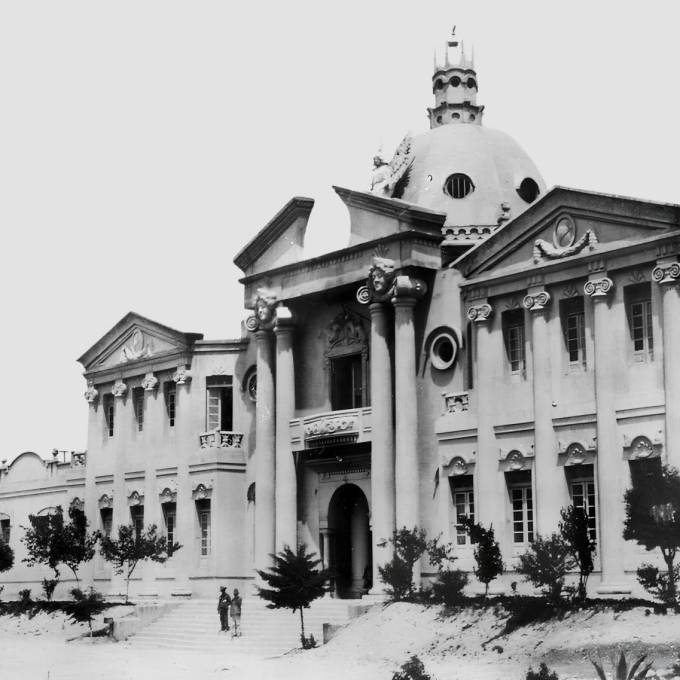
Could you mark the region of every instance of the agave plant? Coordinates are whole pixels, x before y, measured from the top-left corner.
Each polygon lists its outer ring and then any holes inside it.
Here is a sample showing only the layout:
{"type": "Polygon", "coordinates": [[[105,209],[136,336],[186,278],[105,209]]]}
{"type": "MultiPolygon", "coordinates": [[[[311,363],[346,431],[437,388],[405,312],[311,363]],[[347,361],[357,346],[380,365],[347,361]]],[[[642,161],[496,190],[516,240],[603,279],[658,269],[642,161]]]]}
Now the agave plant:
{"type": "MultiPolygon", "coordinates": [[[[615,673],[614,680],[643,680],[653,665],[652,661],[648,662],[644,667],[640,668],[647,657],[647,654],[640,655],[630,667],[622,650],[617,664],[615,657],[612,658],[612,665],[615,673]]],[[[592,659],[590,659],[596,670],[600,680],[607,680],[603,665],[592,659]]]]}

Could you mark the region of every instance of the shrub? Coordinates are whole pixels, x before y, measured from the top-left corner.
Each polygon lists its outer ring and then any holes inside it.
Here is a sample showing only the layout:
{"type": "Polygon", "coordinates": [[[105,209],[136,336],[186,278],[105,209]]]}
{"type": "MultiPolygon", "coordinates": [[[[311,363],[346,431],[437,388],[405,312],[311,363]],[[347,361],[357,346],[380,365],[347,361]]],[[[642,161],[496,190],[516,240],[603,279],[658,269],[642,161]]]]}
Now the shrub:
{"type": "MultiPolygon", "coordinates": [[[[668,576],[668,572],[662,572],[652,564],[644,563],[637,570],[637,581],[651,594],[665,602],[673,602],[675,595],[673,588],[668,576]]],[[[680,581],[680,564],[675,564],[673,567],[674,576],[673,583],[680,581]]]]}
{"type": "Polygon", "coordinates": [[[591,538],[586,514],[583,509],[571,505],[561,510],[561,521],[559,525],[560,534],[569,546],[572,557],[579,570],[579,582],[577,590],[577,598],[584,601],[587,591],[587,581],[594,568],[593,555],[596,549],[596,543],[591,538]]]}
{"type": "Polygon", "coordinates": [[[503,573],[504,567],[499,545],[495,538],[492,524],[487,530],[480,523],[475,523],[468,517],[463,517],[461,523],[474,545],[474,557],[476,565],[473,571],[478,580],[485,585],[485,596],[487,596],[489,583],[503,573]]]}
{"type": "Polygon", "coordinates": [[[468,575],[464,571],[449,569],[445,569],[439,572],[437,579],[432,586],[432,595],[435,602],[443,603],[447,606],[453,606],[461,603],[464,599],[463,590],[468,582],[468,575]]]}
{"type": "Polygon", "coordinates": [[[566,574],[575,564],[569,544],[556,533],[546,538],[538,536],[524,554],[520,555],[517,571],[522,574],[535,586],[541,588],[551,603],[560,604],[566,574]]]}
{"type": "Polygon", "coordinates": [[[539,671],[537,672],[530,667],[529,671],[527,672],[525,680],[558,680],[558,676],[556,672],[551,672],[547,665],[545,663],[541,663],[539,667],[539,671]]]}
{"type": "Polygon", "coordinates": [[[301,645],[303,649],[311,649],[316,647],[317,643],[313,635],[310,634],[309,638],[301,634],[300,640],[301,638],[301,645]]]}
{"type": "MultiPolygon", "coordinates": [[[[650,662],[639,670],[638,670],[645,659],[647,655],[644,654],[638,657],[636,661],[630,666],[626,660],[624,652],[622,650],[618,661],[612,656],[612,666],[614,670],[614,676],[615,680],[643,680],[651,668],[654,662],[650,662]]],[[[600,680],[607,680],[603,665],[591,659],[590,659],[597,673],[600,680]]]]}
{"type": "Polygon", "coordinates": [[[92,635],[92,621],[94,616],[102,612],[106,606],[102,594],[91,588],[84,592],[77,588],[73,588],[71,592],[76,602],[70,606],[70,611],[73,618],[78,621],[87,622],[91,637],[92,635]]]}
{"type": "Polygon", "coordinates": [[[19,591],[20,603],[26,606],[32,604],[31,593],[31,589],[23,589],[19,591]]]}
{"type": "Polygon", "coordinates": [[[413,576],[413,568],[428,547],[425,530],[416,528],[410,529],[405,527],[394,531],[389,541],[394,547],[394,557],[383,566],[378,567],[381,580],[388,586],[387,591],[391,598],[397,601],[412,597],[414,589],[413,576]]]}
{"type": "Polygon", "coordinates": [[[55,589],[58,583],[58,579],[51,579],[43,578],[42,583],[42,588],[46,598],[49,602],[51,600],[55,589]]]}
{"type": "Polygon", "coordinates": [[[7,570],[11,569],[14,563],[14,553],[11,547],[5,542],[0,537],[0,572],[9,571],[7,570]]]}
{"type": "Polygon", "coordinates": [[[432,680],[431,676],[425,672],[425,667],[421,660],[415,655],[414,655],[401,666],[401,670],[393,674],[392,680],[432,680]]]}

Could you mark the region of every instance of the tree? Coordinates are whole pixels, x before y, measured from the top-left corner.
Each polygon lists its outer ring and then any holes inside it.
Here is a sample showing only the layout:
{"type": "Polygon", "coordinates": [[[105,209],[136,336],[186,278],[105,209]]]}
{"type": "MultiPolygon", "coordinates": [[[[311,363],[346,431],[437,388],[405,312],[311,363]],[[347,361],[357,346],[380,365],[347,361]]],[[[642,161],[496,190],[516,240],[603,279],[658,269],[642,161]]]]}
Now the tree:
{"type": "Polygon", "coordinates": [[[30,528],[23,527],[26,532],[22,540],[27,547],[28,557],[23,560],[30,566],[37,564],[45,564],[54,571],[56,582],[60,576],[59,566],[66,565],[73,573],[78,584],[78,567],[93,558],[98,537],[98,532],[87,532],[88,522],[83,512],[71,506],[68,511],[69,523],[65,523],[62,506],[57,506],[52,513],[44,515],[29,515],[30,528]]]}
{"type": "Polygon", "coordinates": [[[382,581],[388,586],[388,593],[393,599],[398,601],[413,595],[414,586],[413,579],[413,567],[428,547],[425,530],[416,528],[410,529],[405,527],[394,531],[389,541],[393,544],[394,552],[392,559],[383,566],[377,567],[382,581]]]}
{"type": "Polygon", "coordinates": [[[12,548],[0,537],[0,572],[9,571],[7,570],[11,569],[14,563],[14,553],[12,548]]]}
{"type": "Polygon", "coordinates": [[[118,537],[102,536],[100,553],[107,561],[111,562],[115,572],[119,574],[125,574],[126,580],[126,591],[125,602],[129,601],[129,581],[135,569],[139,562],[149,560],[159,563],[165,563],[171,555],[182,547],[179,543],[169,544],[166,537],[157,535],[157,525],[150,525],[146,531],[137,531],[133,524],[118,526],[118,537]]]}
{"type": "Polygon", "coordinates": [[[571,505],[561,510],[561,521],[559,525],[560,534],[570,547],[572,557],[579,569],[579,580],[577,596],[580,600],[585,600],[587,581],[594,568],[593,555],[596,548],[596,543],[591,537],[588,522],[588,517],[583,509],[571,505]]]}
{"type": "Polygon", "coordinates": [[[321,560],[317,559],[315,553],[307,553],[306,546],[302,543],[294,553],[288,545],[276,555],[272,554],[273,565],[269,571],[257,570],[258,575],[270,588],[257,587],[258,595],[269,603],[268,607],[274,609],[284,608],[291,609],[294,614],[299,609],[301,628],[301,641],[303,647],[313,646],[313,642],[305,637],[303,609],[309,607],[314,600],[324,595],[326,584],[330,577],[329,571],[317,568],[321,565],[321,560]]]}
{"type": "Polygon", "coordinates": [[[488,596],[489,583],[503,573],[504,566],[500,549],[495,537],[492,525],[487,529],[466,516],[461,519],[461,524],[469,536],[475,548],[473,553],[476,565],[473,570],[478,580],[485,585],[485,597],[488,596]]]}
{"type": "MultiPolygon", "coordinates": [[[[677,604],[677,569],[674,563],[677,551],[680,546],[680,475],[676,469],[665,465],[638,478],[631,488],[624,493],[625,517],[623,537],[627,540],[634,540],[649,551],[657,548],[661,550],[667,571],[662,581],[658,582],[658,593],[662,599],[671,604],[677,604]]],[[[648,565],[643,565],[642,570],[646,569],[648,565]]],[[[644,587],[645,582],[640,580],[644,587]]]]}
{"type": "Polygon", "coordinates": [[[543,589],[549,600],[554,604],[560,604],[566,573],[576,565],[570,546],[560,535],[554,533],[547,537],[537,536],[527,551],[519,557],[518,572],[523,574],[535,586],[543,589]]]}

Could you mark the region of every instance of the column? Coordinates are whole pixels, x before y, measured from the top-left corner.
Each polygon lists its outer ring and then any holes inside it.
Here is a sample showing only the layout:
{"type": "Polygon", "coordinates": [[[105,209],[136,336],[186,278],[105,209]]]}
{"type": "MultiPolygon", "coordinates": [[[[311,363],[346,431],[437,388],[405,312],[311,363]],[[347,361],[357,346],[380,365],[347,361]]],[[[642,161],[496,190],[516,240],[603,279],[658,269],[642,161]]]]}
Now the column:
{"type": "Polygon", "coordinates": [[[680,342],[680,294],[678,287],[680,276],[680,263],[673,261],[660,262],[653,270],[652,277],[661,288],[662,301],[663,355],[665,402],[665,448],[668,465],[680,468],[680,355],[677,350],[680,342]]]}
{"type": "MultiPolygon", "coordinates": [[[[102,434],[101,427],[102,403],[98,391],[92,383],[88,383],[88,388],[84,395],[88,405],[87,453],[85,460],[85,475],[84,508],[85,515],[89,523],[88,530],[93,531],[100,528],[100,520],[97,493],[95,482],[96,471],[95,454],[101,452],[101,438],[102,434]]],[[[97,546],[94,558],[80,569],[83,590],[90,586],[94,587],[95,566],[98,561],[103,559],[98,555],[99,546],[97,546]]]]}
{"type": "Polygon", "coordinates": [[[294,417],[295,403],[295,383],[293,353],[293,329],[290,312],[284,307],[277,307],[275,332],[276,338],[276,460],[275,483],[276,521],[276,551],[281,551],[286,544],[294,551],[297,546],[297,479],[290,439],[290,420],[294,417]]]}
{"type": "Polygon", "coordinates": [[[257,569],[265,570],[271,565],[269,555],[275,552],[275,473],[276,469],[275,452],[275,400],[273,366],[272,335],[270,330],[260,329],[255,332],[257,352],[256,448],[256,485],[255,522],[256,526],[255,549],[255,565],[257,569]]]}
{"type": "Polygon", "coordinates": [[[565,482],[562,468],[558,467],[552,416],[551,367],[550,362],[550,341],[547,316],[551,298],[547,291],[540,289],[532,289],[524,299],[524,307],[530,311],[532,347],[532,374],[534,425],[534,473],[536,477],[534,485],[535,493],[535,527],[538,534],[545,536],[557,531],[560,518],[561,500],[564,496],[565,482]]]}
{"type": "Polygon", "coordinates": [[[624,553],[623,526],[623,462],[616,418],[616,396],[615,373],[620,367],[620,358],[616,352],[613,315],[609,305],[610,295],[614,287],[613,280],[600,273],[592,276],[585,284],[583,292],[593,300],[593,321],[595,379],[597,446],[597,479],[599,510],[599,540],[598,549],[601,566],[601,584],[596,591],[602,594],[631,592],[627,584],[623,564],[624,553]]]}
{"type": "Polygon", "coordinates": [[[392,418],[392,378],[389,348],[387,340],[387,311],[384,303],[374,302],[369,307],[371,322],[371,357],[370,366],[372,422],[371,475],[373,562],[373,594],[382,594],[385,588],[379,576],[378,568],[390,560],[392,556],[392,547],[389,541],[395,528],[394,434],[392,418]]]}

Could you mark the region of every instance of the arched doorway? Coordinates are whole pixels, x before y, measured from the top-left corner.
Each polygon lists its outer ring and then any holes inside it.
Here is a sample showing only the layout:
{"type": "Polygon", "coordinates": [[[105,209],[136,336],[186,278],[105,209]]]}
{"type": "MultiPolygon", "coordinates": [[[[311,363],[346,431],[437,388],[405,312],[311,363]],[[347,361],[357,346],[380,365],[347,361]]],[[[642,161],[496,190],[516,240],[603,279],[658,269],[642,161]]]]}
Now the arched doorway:
{"type": "Polygon", "coordinates": [[[336,595],[342,598],[358,598],[372,586],[370,582],[372,571],[371,534],[369,526],[369,511],[367,499],[362,490],[354,484],[344,484],[335,491],[329,503],[328,518],[328,526],[330,537],[330,547],[329,566],[334,574],[336,595]]]}

